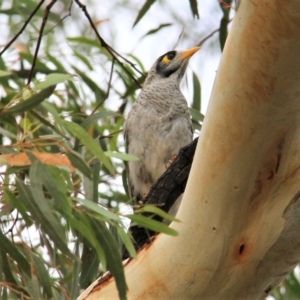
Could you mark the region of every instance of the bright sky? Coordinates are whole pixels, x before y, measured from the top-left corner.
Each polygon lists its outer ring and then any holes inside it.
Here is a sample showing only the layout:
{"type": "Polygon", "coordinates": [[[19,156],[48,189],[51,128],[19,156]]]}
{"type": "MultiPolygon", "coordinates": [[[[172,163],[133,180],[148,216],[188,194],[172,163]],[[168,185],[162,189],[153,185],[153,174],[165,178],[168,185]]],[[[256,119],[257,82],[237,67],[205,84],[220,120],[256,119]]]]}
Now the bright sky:
{"type": "MultiPolygon", "coordinates": [[[[151,67],[156,58],[168,51],[173,49],[182,30],[184,30],[184,35],[189,36],[181,40],[176,48],[182,50],[196,46],[198,42],[218,27],[222,14],[221,10],[217,1],[205,0],[199,4],[200,19],[193,19],[189,5],[189,1],[158,1],[163,4],[154,3],[145,17],[132,29],[138,11],[145,1],[134,0],[130,0],[131,6],[131,10],[121,6],[112,14],[112,8],[116,5],[108,1],[98,1],[94,0],[95,4],[100,9],[93,12],[94,18],[98,20],[107,20],[98,27],[104,38],[114,46],[116,50],[122,53],[132,53],[141,59],[145,65],[147,70],[151,67]],[[165,23],[172,23],[173,25],[165,28],[153,35],[141,39],[149,30],[154,29],[165,23]],[[173,20],[177,17],[185,21],[183,25],[173,20]]],[[[190,67],[187,73],[190,79],[192,69],[197,74],[201,80],[202,90],[203,112],[205,112],[211,91],[216,71],[219,63],[221,52],[218,43],[217,33],[212,39],[204,44],[202,48],[190,61],[190,67]]],[[[186,84],[182,84],[183,91],[188,101],[192,99],[192,92],[187,89],[186,84]]]]}

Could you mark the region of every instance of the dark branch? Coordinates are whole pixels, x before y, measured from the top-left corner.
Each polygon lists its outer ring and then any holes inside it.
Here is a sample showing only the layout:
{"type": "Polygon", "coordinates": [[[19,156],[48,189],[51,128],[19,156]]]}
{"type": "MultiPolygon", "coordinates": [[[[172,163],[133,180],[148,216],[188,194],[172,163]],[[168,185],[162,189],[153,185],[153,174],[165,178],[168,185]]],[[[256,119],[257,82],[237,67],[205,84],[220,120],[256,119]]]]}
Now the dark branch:
{"type": "Polygon", "coordinates": [[[71,0],[70,3],[68,10],[68,13],[63,17],[59,20],[59,22],[52,27],[46,32],[45,33],[44,35],[48,34],[50,32],[56,27],[60,24],[67,18],[71,16],[72,7],[73,3],[73,0],[71,0]]]}
{"type": "Polygon", "coordinates": [[[202,46],[204,43],[205,42],[210,38],[216,33],[220,31],[220,28],[218,28],[214,30],[209,34],[201,40],[200,41],[197,45],[198,46],[202,46]]]}
{"type": "Polygon", "coordinates": [[[135,66],[134,64],[122,56],[108,44],[106,42],[100,35],[97,30],[87,10],[85,5],[82,4],[79,0],[75,0],[75,1],[80,8],[81,8],[89,22],[97,37],[103,47],[107,49],[107,50],[110,54],[118,63],[123,69],[132,79],[136,84],[137,86],[141,87],[141,86],[137,80],[132,74],[124,65],[120,60],[118,57],[120,57],[125,61],[133,68],[138,72],[143,75],[135,66]]]}
{"type": "MultiPolygon", "coordinates": [[[[152,204],[157,205],[167,213],[179,196],[184,192],[191,167],[198,139],[197,137],[192,143],[181,149],[177,158],[153,186],[147,196],[144,200],[144,204],[152,204]]],[[[141,226],[132,226],[129,230],[133,238],[136,250],[138,250],[144,246],[156,232],[151,231],[141,226]]],[[[160,216],[154,216],[147,213],[143,214],[158,221],[163,221],[160,216]]],[[[128,251],[124,250],[123,253],[123,260],[129,257],[128,251]]]]}
{"type": "Polygon", "coordinates": [[[20,30],[17,33],[9,43],[4,47],[0,53],[0,56],[2,56],[2,55],[12,44],[22,33],[25,29],[34,15],[35,15],[38,10],[44,2],[46,0],[41,0],[39,3],[27,19],[24,23],[20,30]]]}
{"type": "Polygon", "coordinates": [[[112,75],[113,75],[114,65],[115,60],[114,58],[112,59],[110,75],[108,83],[108,85],[105,97],[104,98],[94,109],[91,114],[92,116],[104,102],[109,96],[110,91],[111,87],[112,75]]]}
{"type": "Polygon", "coordinates": [[[56,2],[58,0],[52,0],[46,7],[42,23],[39,33],[39,34],[35,51],[34,55],[31,69],[28,77],[27,84],[28,86],[30,83],[32,78],[36,63],[39,50],[41,42],[43,35],[44,29],[46,25],[49,14],[50,11],[52,7],[56,2]]]}

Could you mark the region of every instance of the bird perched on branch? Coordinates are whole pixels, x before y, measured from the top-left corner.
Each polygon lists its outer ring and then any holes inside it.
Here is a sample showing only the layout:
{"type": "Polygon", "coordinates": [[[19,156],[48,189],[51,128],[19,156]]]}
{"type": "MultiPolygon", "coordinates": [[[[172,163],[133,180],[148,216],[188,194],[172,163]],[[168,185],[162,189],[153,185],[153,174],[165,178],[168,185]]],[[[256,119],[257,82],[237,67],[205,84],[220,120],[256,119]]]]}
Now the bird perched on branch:
{"type": "MultiPolygon", "coordinates": [[[[190,57],[201,48],[196,47],[185,51],[171,51],[159,57],[151,68],[145,81],[143,88],[136,101],[132,107],[125,122],[124,132],[126,143],[126,149],[127,153],[138,157],[140,161],[130,161],[127,167],[129,188],[134,204],[141,204],[145,196],[151,187],[165,171],[167,166],[174,155],[178,154],[180,149],[190,143],[193,137],[192,125],[187,102],[180,89],[180,83],[185,73],[188,63],[190,57]]],[[[179,206],[176,202],[169,212],[175,215],[179,206]]]]}

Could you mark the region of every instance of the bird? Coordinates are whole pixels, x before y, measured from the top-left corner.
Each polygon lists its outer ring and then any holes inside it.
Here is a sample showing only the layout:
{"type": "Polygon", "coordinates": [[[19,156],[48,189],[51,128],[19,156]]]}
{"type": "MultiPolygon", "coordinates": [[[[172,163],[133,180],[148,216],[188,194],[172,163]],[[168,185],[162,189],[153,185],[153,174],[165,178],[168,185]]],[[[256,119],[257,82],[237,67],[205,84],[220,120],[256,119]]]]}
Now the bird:
{"type": "MultiPolygon", "coordinates": [[[[194,47],[185,51],[172,50],[160,56],[155,62],[149,71],[142,89],[135,102],[132,106],[125,121],[124,128],[125,145],[127,153],[138,158],[138,161],[129,161],[127,165],[127,174],[129,193],[134,205],[140,206],[150,189],[165,171],[172,158],[176,157],[180,149],[193,141],[193,133],[192,124],[187,102],[179,87],[188,65],[189,60],[201,47],[194,47]]],[[[181,199],[177,199],[169,213],[175,216],[180,204],[181,199]]]]}

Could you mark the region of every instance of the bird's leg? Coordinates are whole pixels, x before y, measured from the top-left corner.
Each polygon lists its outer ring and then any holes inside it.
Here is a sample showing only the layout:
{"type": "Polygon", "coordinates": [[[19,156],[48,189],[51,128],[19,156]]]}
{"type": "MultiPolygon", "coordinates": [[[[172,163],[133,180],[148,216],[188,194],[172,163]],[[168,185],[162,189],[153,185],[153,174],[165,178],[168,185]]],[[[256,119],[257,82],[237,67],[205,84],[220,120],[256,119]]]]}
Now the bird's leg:
{"type": "Polygon", "coordinates": [[[177,156],[177,154],[172,154],[171,158],[166,165],[166,169],[169,169],[172,163],[176,160],[177,156]]]}

